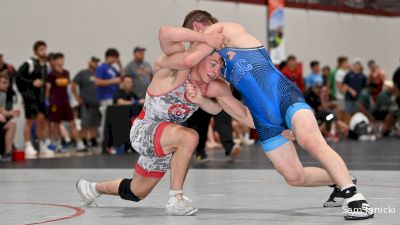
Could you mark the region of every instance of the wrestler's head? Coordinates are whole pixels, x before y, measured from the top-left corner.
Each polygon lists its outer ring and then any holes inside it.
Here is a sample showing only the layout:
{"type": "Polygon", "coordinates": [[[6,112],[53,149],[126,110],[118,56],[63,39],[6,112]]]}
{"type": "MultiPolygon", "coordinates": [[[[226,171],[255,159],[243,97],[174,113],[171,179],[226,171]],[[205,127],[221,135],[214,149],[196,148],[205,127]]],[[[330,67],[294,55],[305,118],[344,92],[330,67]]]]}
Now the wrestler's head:
{"type": "Polygon", "coordinates": [[[213,52],[202,60],[199,64],[192,68],[192,74],[197,77],[193,78],[205,83],[209,83],[216,79],[221,74],[221,70],[224,66],[224,64],[221,56],[217,52],[213,52]]]}
{"type": "Polygon", "coordinates": [[[209,13],[207,11],[199,10],[193,10],[187,14],[185,18],[182,26],[186,28],[191,29],[198,32],[203,32],[206,27],[216,23],[219,21],[209,13]]]}

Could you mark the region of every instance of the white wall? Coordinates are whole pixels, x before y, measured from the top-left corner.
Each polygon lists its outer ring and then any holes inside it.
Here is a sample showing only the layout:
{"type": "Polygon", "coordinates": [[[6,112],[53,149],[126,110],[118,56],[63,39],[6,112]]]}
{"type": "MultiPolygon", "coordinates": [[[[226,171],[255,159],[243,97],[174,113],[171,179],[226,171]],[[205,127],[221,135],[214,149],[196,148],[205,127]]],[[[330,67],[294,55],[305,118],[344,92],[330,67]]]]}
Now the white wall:
{"type": "Polygon", "coordinates": [[[165,25],[181,26],[185,15],[192,9],[203,9],[209,11],[221,20],[241,22],[259,39],[266,40],[266,7],[248,4],[241,4],[221,2],[188,0],[39,0],[0,0],[0,50],[5,54],[6,60],[18,66],[32,54],[32,45],[35,40],[42,39],[48,43],[49,51],[60,51],[66,54],[66,68],[73,74],[86,65],[86,61],[92,54],[102,58],[107,47],[116,47],[120,52],[124,64],[131,60],[133,47],[137,44],[148,48],[147,59],[151,61],[160,53],[158,38],[158,30],[160,26],[165,25]]]}
{"type": "Polygon", "coordinates": [[[304,75],[307,75],[309,71],[309,62],[314,59],[318,60],[324,65],[328,64],[332,67],[336,67],[336,60],[337,56],[342,55],[348,56],[350,60],[356,57],[360,57],[365,64],[369,59],[374,59],[382,66],[390,79],[395,69],[399,66],[400,50],[400,18],[359,15],[326,12],[313,10],[294,9],[290,8],[285,11],[286,28],[285,26],[286,48],[286,54],[295,54],[304,64],[304,75]]]}

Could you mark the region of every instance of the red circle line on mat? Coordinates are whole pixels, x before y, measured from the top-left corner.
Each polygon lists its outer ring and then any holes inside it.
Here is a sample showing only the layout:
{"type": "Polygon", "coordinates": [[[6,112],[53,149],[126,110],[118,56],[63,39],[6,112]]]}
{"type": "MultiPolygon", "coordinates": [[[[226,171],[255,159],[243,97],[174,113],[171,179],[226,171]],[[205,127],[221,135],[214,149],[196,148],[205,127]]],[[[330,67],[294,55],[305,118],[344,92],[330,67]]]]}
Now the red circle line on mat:
{"type": "Polygon", "coordinates": [[[28,225],[32,225],[41,224],[59,221],[63,220],[70,219],[83,215],[85,212],[85,210],[79,207],[77,207],[66,205],[57,204],[39,203],[20,202],[0,202],[0,204],[10,204],[29,205],[37,205],[46,206],[61,207],[71,209],[75,211],[75,213],[71,215],[54,219],[45,221],[31,223],[25,224],[28,225]]]}

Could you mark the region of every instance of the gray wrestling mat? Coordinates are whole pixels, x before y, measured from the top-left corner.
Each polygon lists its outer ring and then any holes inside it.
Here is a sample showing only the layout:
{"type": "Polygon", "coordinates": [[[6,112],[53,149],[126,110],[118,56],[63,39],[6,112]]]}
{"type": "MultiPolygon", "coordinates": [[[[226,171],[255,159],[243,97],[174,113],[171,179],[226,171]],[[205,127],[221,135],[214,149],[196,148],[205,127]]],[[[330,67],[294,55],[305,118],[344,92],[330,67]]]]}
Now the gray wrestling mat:
{"type": "Polygon", "coordinates": [[[317,188],[290,188],[276,171],[264,169],[235,169],[229,170],[209,169],[205,170],[191,169],[188,175],[185,188],[185,194],[193,200],[193,205],[200,208],[196,216],[186,217],[173,217],[164,215],[164,206],[166,202],[169,188],[169,175],[168,173],[148,198],[141,202],[137,203],[122,200],[117,196],[102,196],[98,201],[99,207],[80,208],[80,200],[75,188],[75,180],[80,177],[93,181],[102,181],[122,177],[130,177],[133,171],[129,169],[21,169],[14,170],[1,169],[0,174],[1,191],[0,200],[0,224],[79,224],[92,225],[105,224],[109,225],[142,224],[146,225],[161,224],[165,225],[218,224],[241,225],[260,224],[285,225],[289,224],[298,225],[351,224],[373,224],[382,225],[399,224],[400,218],[400,171],[375,171],[357,170],[352,173],[358,177],[359,183],[359,191],[365,195],[376,212],[374,219],[363,221],[345,221],[342,216],[343,208],[323,208],[321,203],[328,198],[331,189],[327,187],[317,188]]]}

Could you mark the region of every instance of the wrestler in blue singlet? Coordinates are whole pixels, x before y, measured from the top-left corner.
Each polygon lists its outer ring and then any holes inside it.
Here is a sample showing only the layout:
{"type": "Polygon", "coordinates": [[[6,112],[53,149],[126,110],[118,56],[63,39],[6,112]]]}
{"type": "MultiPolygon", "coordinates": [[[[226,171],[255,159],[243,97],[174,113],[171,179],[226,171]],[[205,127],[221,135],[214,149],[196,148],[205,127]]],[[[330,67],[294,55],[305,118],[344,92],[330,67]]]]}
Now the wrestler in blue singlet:
{"type": "Polygon", "coordinates": [[[282,136],[282,132],[288,128],[292,129],[291,119],[297,110],[304,109],[312,109],[306,104],[302,94],[298,87],[284,76],[273,64],[265,48],[263,46],[255,48],[224,48],[218,51],[225,61],[225,70],[224,75],[226,80],[230,82],[243,96],[244,103],[249,109],[252,115],[259,137],[261,146],[266,153],[279,147],[288,141],[282,136]]]}

